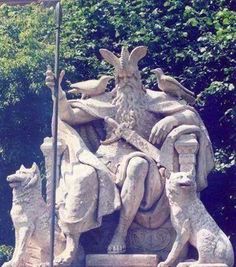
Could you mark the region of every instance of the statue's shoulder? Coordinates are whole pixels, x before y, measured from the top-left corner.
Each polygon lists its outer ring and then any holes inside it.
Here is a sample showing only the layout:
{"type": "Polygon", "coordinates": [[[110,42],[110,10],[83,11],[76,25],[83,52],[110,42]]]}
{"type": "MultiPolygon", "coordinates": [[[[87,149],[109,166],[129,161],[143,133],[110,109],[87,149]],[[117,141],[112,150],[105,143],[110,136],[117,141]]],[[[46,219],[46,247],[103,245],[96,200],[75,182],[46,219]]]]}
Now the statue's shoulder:
{"type": "Polygon", "coordinates": [[[169,96],[165,93],[161,91],[155,91],[150,89],[146,89],[146,96],[149,101],[158,100],[164,100],[169,96]]]}
{"type": "Polygon", "coordinates": [[[148,105],[159,105],[163,103],[170,102],[179,102],[176,98],[171,96],[172,95],[167,94],[164,92],[160,91],[156,91],[148,89],[146,89],[146,98],[148,105]]]}
{"type": "Polygon", "coordinates": [[[160,113],[164,115],[168,115],[171,114],[188,109],[190,109],[190,106],[184,101],[180,100],[175,97],[165,93],[166,92],[159,91],[155,91],[148,89],[146,91],[146,104],[149,111],[156,113],[160,113]]]}

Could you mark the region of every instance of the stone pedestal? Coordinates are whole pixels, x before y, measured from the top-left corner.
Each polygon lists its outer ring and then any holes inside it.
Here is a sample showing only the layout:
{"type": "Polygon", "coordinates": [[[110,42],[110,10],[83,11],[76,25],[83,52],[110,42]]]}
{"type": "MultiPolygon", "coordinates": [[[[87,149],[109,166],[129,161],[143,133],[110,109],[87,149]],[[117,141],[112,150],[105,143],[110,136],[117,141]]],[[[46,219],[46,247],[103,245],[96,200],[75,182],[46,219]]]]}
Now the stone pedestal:
{"type": "Polygon", "coordinates": [[[197,139],[195,134],[186,134],[186,135],[179,136],[181,137],[175,142],[175,148],[178,153],[179,157],[179,161],[180,169],[179,171],[183,172],[187,172],[193,170],[195,171],[196,160],[196,156],[199,146],[197,139]]]}
{"type": "Polygon", "coordinates": [[[86,256],[86,267],[138,267],[156,267],[159,262],[159,258],[155,255],[141,254],[117,254],[119,255],[113,254],[115,255],[109,254],[92,254],[86,256]]]}
{"type": "MultiPolygon", "coordinates": [[[[47,183],[47,195],[46,193],[47,199],[47,204],[50,205],[51,201],[50,196],[51,198],[52,184],[53,176],[52,178],[53,170],[53,138],[51,137],[46,137],[44,140],[43,144],[40,147],[45,159],[45,167],[47,183]]],[[[57,184],[59,179],[58,179],[61,161],[60,159],[61,159],[62,154],[65,150],[66,149],[66,145],[60,140],[58,140],[57,145],[57,168],[56,166],[57,174],[57,180],[56,178],[57,184]]]]}

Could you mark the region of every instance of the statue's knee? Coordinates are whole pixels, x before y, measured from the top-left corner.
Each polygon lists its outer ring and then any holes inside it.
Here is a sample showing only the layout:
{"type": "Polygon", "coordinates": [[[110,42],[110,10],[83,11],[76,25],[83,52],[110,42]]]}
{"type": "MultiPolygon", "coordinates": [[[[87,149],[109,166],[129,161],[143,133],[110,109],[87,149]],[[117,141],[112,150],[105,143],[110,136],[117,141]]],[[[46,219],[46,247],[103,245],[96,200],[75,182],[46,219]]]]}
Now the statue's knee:
{"type": "Polygon", "coordinates": [[[87,165],[83,165],[82,168],[82,172],[81,174],[85,177],[91,177],[96,176],[96,170],[91,166],[87,165]]]}
{"type": "Polygon", "coordinates": [[[95,169],[91,166],[83,164],[80,164],[75,170],[76,175],[73,176],[73,177],[75,180],[73,184],[75,185],[73,186],[85,183],[89,184],[87,183],[90,181],[95,181],[97,178],[97,174],[95,169]]]}
{"type": "Polygon", "coordinates": [[[146,176],[146,175],[148,171],[148,165],[149,165],[147,160],[141,157],[135,157],[130,160],[127,170],[127,175],[131,177],[133,176],[137,177],[142,176],[146,176]]]}

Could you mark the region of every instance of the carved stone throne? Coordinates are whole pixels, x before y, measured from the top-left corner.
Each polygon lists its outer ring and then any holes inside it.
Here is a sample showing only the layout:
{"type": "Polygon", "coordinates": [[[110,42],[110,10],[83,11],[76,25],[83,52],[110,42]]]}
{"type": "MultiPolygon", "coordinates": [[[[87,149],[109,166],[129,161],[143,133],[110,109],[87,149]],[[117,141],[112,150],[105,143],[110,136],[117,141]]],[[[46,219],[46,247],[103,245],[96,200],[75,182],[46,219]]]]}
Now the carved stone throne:
{"type": "MultiPolygon", "coordinates": [[[[134,222],[130,228],[127,239],[127,254],[156,254],[160,260],[165,259],[170,251],[176,235],[171,223],[169,216],[161,226],[162,227],[147,229],[134,222]]],[[[81,241],[82,247],[83,245],[85,255],[90,254],[106,254],[107,247],[111,239],[118,221],[119,212],[105,217],[101,227],[83,234],[81,241]]],[[[195,168],[197,154],[199,145],[195,134],[187,134],[185,135],[181,135],[174,144],[174,153],[172,159],[168,159],[173,161],[174,171],[189,171],[195,168]]],[[[52,185],[51,183],[52,179],[52,138],[46,137],[41,147],[45,160],[45,166],[47,182],[47,203],[51,203],[49,198],[52,185]]],[[[40,250],[32,245],[28,249],[28,257],[26,257],[25,266],[35,266],[36,262],[40,263],[42,259],[45,260],[45,255],[41,255],[40,250]]],[[[66,149],[66,145],[59,140],[58,145],[58,157],[57,164],[58,175],[59,177],[60,164],[60,160],[63,153],[66,149]]],[[[85,266],[82,255],[80,250],[80,262],[76,262],[75,266],[85,266]]],[[[180,260],[186,259],[188,248],[186,247],[181,256],[180,260]]],[[[163,209],[169,209],[169,207],[164,204],[163,209]]]]}

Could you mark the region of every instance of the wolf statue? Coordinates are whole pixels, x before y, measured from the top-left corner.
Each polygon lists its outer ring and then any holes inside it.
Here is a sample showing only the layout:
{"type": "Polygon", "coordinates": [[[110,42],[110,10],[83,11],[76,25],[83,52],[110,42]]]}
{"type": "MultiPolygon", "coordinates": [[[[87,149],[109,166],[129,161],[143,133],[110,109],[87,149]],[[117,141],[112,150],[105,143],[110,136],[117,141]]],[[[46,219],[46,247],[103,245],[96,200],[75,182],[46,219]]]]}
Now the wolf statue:
{"type": "MultiPolygon", "coordinates": [[[[12,259],[8,262],[3,264],[3,267],[25,267],[27,258],[25,258],[30,242],[41,249],[42,258],[44,258],[47,262],[50,240],[50,215],[49,208],[42,197],[40,172],[36,164],[34,163],[31,168],[26,168],[22,165],[14,174],[8,176],[7,180],[11,188],[13,188],[13,202],[11,212],[11,216],[15,230],[15,250],[12,259]]],[[[58,227],[56,227],[55,236],[55,254],[58,255],[64,250],[65,244],[65,239],[60,232],[58,227]]]]}
{"type": "Polygon", "coordinates": [[[198,260],[196,261],[185,263],[179,263],[177,267],[203,266],[212,267],[217,266],[234,267],[234,254],[232,246],[229,240],[207,211],[202,203],[199,199],[196,192],[196,184],[193,172],[177,172],[170,174],[170,178],[167,174],[166,193],[169,200],[171,213],[171,221],[177,233],[177,236],[170,253],[165,261],[160,263],[157,267],[168,267],[173,265],[186,243],[188,242],[196,248],[198,252],[198,260]]]}

